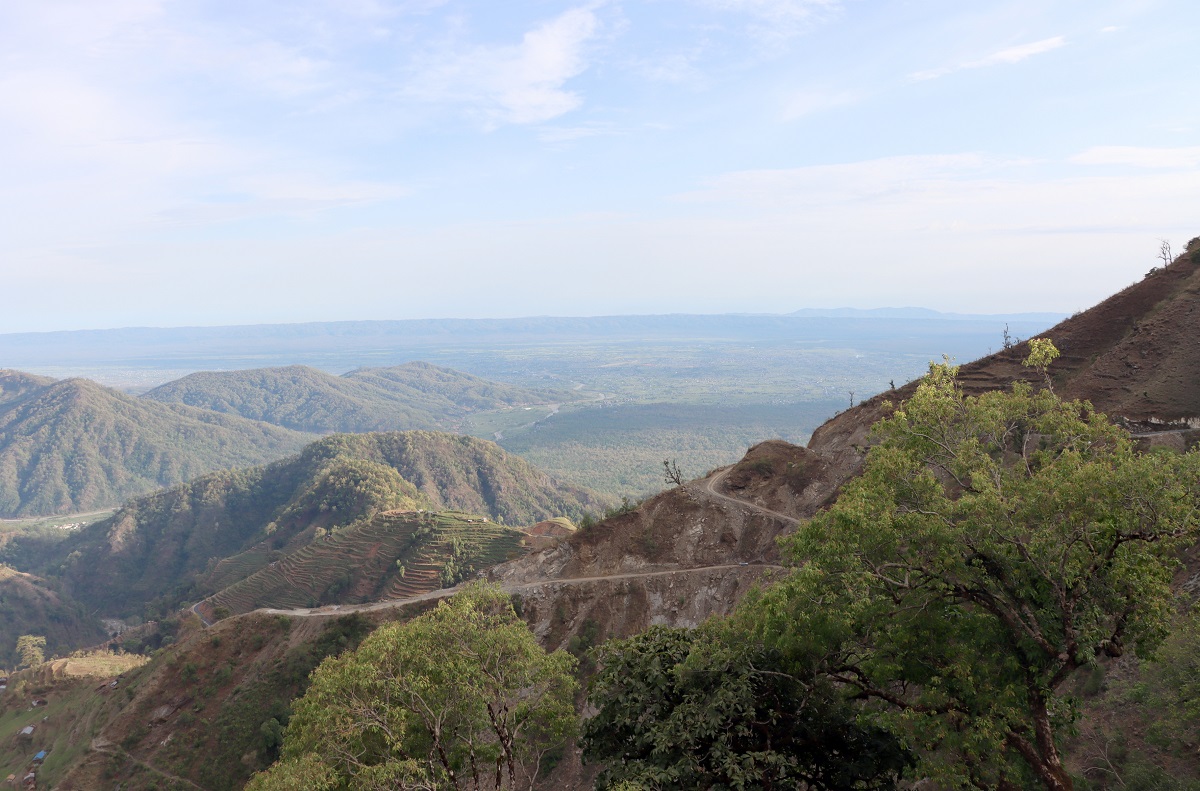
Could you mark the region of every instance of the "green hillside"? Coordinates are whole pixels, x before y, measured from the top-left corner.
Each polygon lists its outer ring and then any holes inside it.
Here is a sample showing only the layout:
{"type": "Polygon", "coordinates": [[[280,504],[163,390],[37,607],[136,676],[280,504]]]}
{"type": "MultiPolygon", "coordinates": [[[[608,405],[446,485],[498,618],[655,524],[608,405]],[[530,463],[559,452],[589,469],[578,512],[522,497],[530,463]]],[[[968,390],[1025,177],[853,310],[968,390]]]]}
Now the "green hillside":
{"type": "Polygon", "coordinates": [[[454,512],[393,511],[379,514],[371,519],[316,539],[295,552],[263,554],[264,544],[221,562],[204,582],[215,589],[231,576],[242,573],[248,565],[259,565],[258,570],[210,596],[199,608],[206,618],[213,619],[220,608],[239,614],[263,607],[299,608],[336,603],[357,603],[410,596],[455,584],[478,570],[504,561],[521,552],[524,533],[480,517],[454,512]]]}
{"type": "Polygon", "coordinates": [[[84,379],[55,381],[8,371],[0,375],[0,517],[77,512],[115,505],[127,498],[219,469],[263,463],[296,451],[311,437],[271,425],[175,404],[162,404],[135,398],[84,379]]]}
{"type": "Polygon", "coordinates": [[[85,612],[83,607],[56,593],[40,578],[15,571],[0,564],[0,668],[12,668],[17,662],[15,647],[17,639],[22,634],[43,635],[46,639],[45,653],[47,657],[83,645],[96,644],[107,638],[99,623],[85,612]]]}
{"type": "Polygon", "coordinates": [[[396,367],[360,369],[339,377],[304,365],[225,372],[198,372],[148,391],[143,398],[164,403],[183,404],[262,421],[297,430],[321,433],[454,428],[462,417],[476,411],[544,403],[564,394],[545,393],[493,382],[453,370],[417,361],[396,367]]]}
{"type": "Polygon", "coordinates": [[[131,501],[110,518],[82,529],[41,558],[47,571],[61,570],[66,588],[77,598],[114,615],[167,611],[181,603],[234,583],[330,532],[363,522],[384,511],[423,508],[481,514],[510,525],[530,524],[556,515],[576,516],[604,509],[606,501],[584,490],[558,485],[545,474],[490,442],[464,436],[417,431],[331,436],[307,446],[299,455],[262,467],[213,473],[180,486],[131,501]]]}
{"type": "Polygon", "coordinates": [[[52,378],[30,374],[24,372],[4,369],[0,369],[0,407],[13,404],[35,394],[56,381],[52,378]]]}

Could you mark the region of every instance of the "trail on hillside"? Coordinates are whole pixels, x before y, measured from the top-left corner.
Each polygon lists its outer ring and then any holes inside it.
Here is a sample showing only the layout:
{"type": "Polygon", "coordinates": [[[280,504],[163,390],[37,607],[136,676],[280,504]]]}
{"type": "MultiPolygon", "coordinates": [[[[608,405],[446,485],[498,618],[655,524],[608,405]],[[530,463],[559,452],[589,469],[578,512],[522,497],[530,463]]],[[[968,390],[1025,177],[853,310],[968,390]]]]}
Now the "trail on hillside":
{"type": "MultiPolygon", "coordinates": [[[[659,577],[744,568],[782,570],[786,567],[772,564],[731,563],[727,564],[679,569],[567,578],[554,578],[519,584],[501,584],[502,590],[513,593],[554,585],[578,585],[606,581],[659,577]]],[[[375,611],[406,606],[411,604],[451,597],[461,589],[462,585],[429,592],[401,599],[394,599],[355,605],[329,605],[317,608],[289,609],[261,608],[245,615],[257,613],[301,617],[326,617],[336,614],[375,611]]]]}
{"type": "MultiPolygon", "coordinates": [[[[578,585],[606,581],[660,577],[674,575],[703,573],[721,570],[729,570],[752,566],[756,569],[784,570],[784,565],[739,562],[735,563],[676,569],[566,578],[554,578],[519,584],[503,584],[502,588],[507,592],[514,593],[552,585],[578,585]]],[[[367,612],[402,607],[413,604],[451,597],[461,589],[461,585],[428,592],[405,598],[350,605],[327,605],[315,608],[284,609],[278,608],[262,608],[235,617],[256,613],[300,617],[326,617],[336,614],[367,612]]],[[[721,493],[716,488],[730,471],[726,469],[710,477],[701,490],[703,494],[794,525],[800,524],[800,520],[786,514],[721,493]]],[[[205,626],[211,626],[196,609],[197,605],[193,605],[192,611],[199,615],[205,626]]]]}
{"type": "Polygon", "coordinates": [[[166,772],[149,763],[134,756],[115,744],[97,736],[90,745],[92,751],[115,757],[121,758],[144,768],[149,771],[162,777],[185,786],[204,791],[209,791],[187,779],[166,772]]]}
{"type": "Polygon", "coordinates": [[[801,520],[785,514],[721,493],[716,490],[717,485],[726,477],[732,468],[724,470],[709,478],[703,490],[705,494],[772,517],[799,526],[801,520]]]}

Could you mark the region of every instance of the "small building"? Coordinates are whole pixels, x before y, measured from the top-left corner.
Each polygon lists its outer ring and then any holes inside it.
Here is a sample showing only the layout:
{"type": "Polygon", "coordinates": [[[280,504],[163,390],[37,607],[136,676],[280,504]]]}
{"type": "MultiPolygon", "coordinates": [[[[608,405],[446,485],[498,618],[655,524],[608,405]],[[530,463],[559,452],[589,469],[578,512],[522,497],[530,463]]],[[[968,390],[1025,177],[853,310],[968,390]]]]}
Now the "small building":
{"type": "Polygon", "coordinates": [[[19,736],[26,737],[31,737],[35,730],[35,726],[30,725],[25,727],[19,732],[19,736]]]}
{"type": "Polygon", "coordinates": [[[46,706],[48,702],[44,699],[38,698],[33,698],[31,701],[31,706],[35,708],[41,706],[46,706]]]}
{"type": "Polygon", "coordinates": [[[39,765],[43,763],[47,755],[46,751],[42,750],[37,753],[32,760],[35,765],[39,765]]]}

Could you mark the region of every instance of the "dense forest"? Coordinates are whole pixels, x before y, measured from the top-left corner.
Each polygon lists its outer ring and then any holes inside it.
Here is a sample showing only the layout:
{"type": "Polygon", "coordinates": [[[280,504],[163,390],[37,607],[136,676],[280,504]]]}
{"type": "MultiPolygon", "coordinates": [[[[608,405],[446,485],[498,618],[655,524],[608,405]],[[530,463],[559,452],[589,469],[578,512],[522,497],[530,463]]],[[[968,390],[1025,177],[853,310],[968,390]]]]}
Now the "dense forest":
{"type": "Polygon", "coordinates": [[[214,470],[263,463],[299,450],[312,436],[260,422],[176,404],[164,404],[139,399],[81,378],[57,382],[6,370],[0,378],[0,517],[75,512],[115,505],[130,497],[187,480],[214,470]]]}

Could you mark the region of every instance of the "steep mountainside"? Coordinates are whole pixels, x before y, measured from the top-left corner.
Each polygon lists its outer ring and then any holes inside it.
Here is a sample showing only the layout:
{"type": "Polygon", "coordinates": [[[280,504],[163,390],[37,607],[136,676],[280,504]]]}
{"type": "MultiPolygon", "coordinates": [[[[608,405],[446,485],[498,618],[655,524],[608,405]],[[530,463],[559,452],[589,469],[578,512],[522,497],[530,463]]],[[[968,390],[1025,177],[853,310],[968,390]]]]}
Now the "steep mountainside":
{"type": "Polygon", "coordinates": [[[56,381],[6,371],[0,377],[0,517],[22,515],[74,512],[114,505],[127,498],[221,468],[259,464],[296,451],[311,437],[275,426],[180,405],[170,405],[141,400],[83,379],[56,381]]]}
{"type": "Polygon", "coordinates": [[[469,412],[547,402],[557,395],[497,383],[419,361],[395,367],[362,369],[338,377],[304,365],[239,371],[195,373],[147,392],[143,398],[160,402],[184,404],[271,423],[297,430],[321,433],[385,431],[407,429],[446,429],[469,412]]]}
{"type": "Polygon", "coordinates": [[[45,655],[48,657],[81,645],[95,645],[107,638],[98,621],[87,613],[83,607],[64,598],[47,586],[46,581],[34,576],[17,572],[0,564],[0,668],[13,667],[17,662],[15,646],[18,637],[25,634],[41,635],[46,638],[45,655]]]}
{"type": "MultiPolygon", "coordinates": [[[[1059,323],[1039,336],[1050,338],[1063,355],[1052,366],[1054,390],[1064,397],[1087,399],[1108,416],[1136,423],[1160,422],[1185,424],[1200,417],[1200,300],[1200,240],[1193,240],[1171,266],[1153,269],[1145,278],[1089,309],[1059,323]]],[[[876,396],[828,421],[814,433],[808,447],[838,459],[848,469],[856,468],[859,455],[855,448],[865,446],[870,426],[886,413],[884,402],[904,400],[915,391],[917,381],[876,396]]],[[[960,366],[960,381],[970,395],[1006,387],[1016,380],[1040,383],[1038,375],[1020,364],[1028,354],[1028,343],[1021,342],[1003,351],[960,366]]]]}
{"type": "Polygon", "coordinates": [[[275,551],[293,552],[327,531],[345,527],[384,511],[421,507],[481,514],[514,526],[562,515],[574,517],[603,508],[604,502],[584,490],[557,486],[549,477],[489,441],[432,432],[395,432],[377,434],[335,435],[308,445],[300,455],[264,467],[214,473],[178,487],[131,501],[111,518],[83,529],[56,549],[56,556],[45,560],[48,569],[65,564],[64,579],[72,595],[112,614],[138,613],[150,601],[165,611],[196,595],[215,592],[198,579],[225,558],[238,555],[238,574],[224,576],[219,585],[225,587],[273,562],[275,551]]]}

